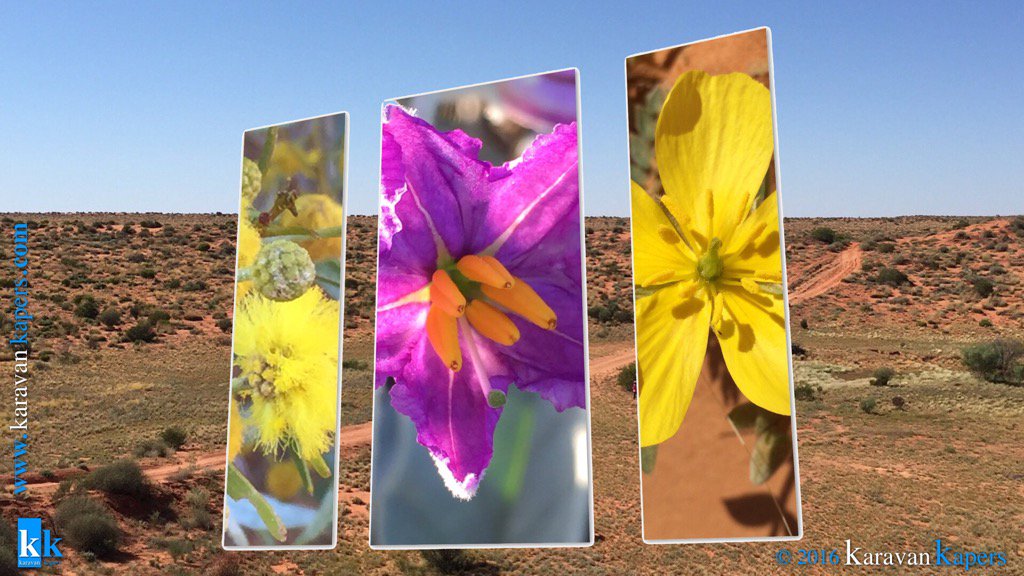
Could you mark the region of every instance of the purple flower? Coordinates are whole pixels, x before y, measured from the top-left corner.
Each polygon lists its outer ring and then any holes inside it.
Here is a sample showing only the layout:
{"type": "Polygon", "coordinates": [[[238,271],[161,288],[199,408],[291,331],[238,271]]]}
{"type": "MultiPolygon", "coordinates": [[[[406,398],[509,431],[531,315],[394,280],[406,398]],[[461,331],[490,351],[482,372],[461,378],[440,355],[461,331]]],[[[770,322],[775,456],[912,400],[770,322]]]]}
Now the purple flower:
{"type": "Polygon", "coordinates": [[[556,126],[550,134],[539,135],[519,159],[497,167],[478,159],[481,142],[457,130],[445,134],[394,105],[386,107],[383,134],[376,346],[376,387],[383,386],[389,376],[396,381],[390,392],[392,406],[415,423],[418,442],[428,449],[447,487],[459,498],[471,499],[492,457],[494,431],[510,384],[543,396],[559,411],[585,405],[585,374],[578,182],[577,129],[575,123],[556,126]]]}

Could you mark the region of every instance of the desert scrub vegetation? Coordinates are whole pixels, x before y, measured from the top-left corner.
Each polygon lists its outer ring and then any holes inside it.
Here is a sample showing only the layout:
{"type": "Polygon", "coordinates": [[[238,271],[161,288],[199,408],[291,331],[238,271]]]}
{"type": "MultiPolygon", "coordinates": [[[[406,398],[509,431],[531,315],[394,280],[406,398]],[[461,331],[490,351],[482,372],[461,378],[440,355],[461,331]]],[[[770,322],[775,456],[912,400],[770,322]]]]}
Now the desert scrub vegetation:
{"type": "Polygon", "coordinates": [[[98,557],[107,557],[117,552],[121,537],[121,533],[113,516],[105,505],[85,495],[75,495],[62,500],[55,509],[54,523],[61,535],[72,547],[81,552],[92,554],[98,557]]]}
{"type": "Polygon", "coordinates": [[[817,227],[812,230],[810,234],[813,240],[826,244],[832,244],[839,239],[839,235],[834,229],[827,227],[817,227]]]}
{"type": "Polygon", "coordinates": [[[619,387],[632,394],[636,391],[637,373],[637,367],[635,362],[622,368],[617,375],[616,382],[619,387]]]}
{"type": "Polygon", "coordinates": [[[879,267],[875,277],[875,283],[896,287],[910,283],[909,277],[903,272],[897,268],[885,267],[879,267]]]}
{"type": "Polygon", "coordinates": [[[1024,384],[1024,342],[1014,339],[999,339],[968,346],[962,350],[962,359],[965,365],[975,374],[990,382],[1018,385],[1024,384]]]}
{"type": "Polygon", "coordinates": [[[896,374],[896,371],[890,367],[881,367],[874,370],[870,384],[873,386],[887,386],[896,374]]]}
{"type": "Polygon", "coordinates": [[[139,497],[148,494],[150,490],[150,486],[141,469],[134,460],[122,459],[92,471],[84,480],[84,484],[87,488],[99,490],[105,493],[139,497]]]}
{"type": "Polygon", "coordinates": [[[169,446],[175,450],[179,450],[186,442],[188,437],[187,433],[183,428],[176,426],[171,426],[163,430],[160,435],[160,439],[169,446]]]}
{"type": "Polygon", "coordinates": [[[874,397],[870,397],[861,400],[859,406],[862,411],[867,414],[872,414],[875,412],[877,405],[877,401],[874,397]]]}

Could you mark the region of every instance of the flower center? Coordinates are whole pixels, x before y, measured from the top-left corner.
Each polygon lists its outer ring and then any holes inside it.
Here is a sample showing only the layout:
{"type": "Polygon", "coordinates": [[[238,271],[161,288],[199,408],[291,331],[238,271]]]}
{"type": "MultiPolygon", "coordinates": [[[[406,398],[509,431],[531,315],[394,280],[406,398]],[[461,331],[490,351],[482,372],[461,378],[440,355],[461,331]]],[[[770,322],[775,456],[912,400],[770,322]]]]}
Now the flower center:
{"type": "Polygon", "coordinates": [[[254,393],[261,395],[264,398],[269,400],[276,396],[276,389],[271,378],[271,370],[269,365],[262,358],[255,360],[252,368],[245,375],[250,386],[254,393]]]}
{"type": "Polygon", "coordinates": [[[708,249],[699,259],[697,265],[697,274],[707,283],[714,283],[721,277],[724,271],[724,266],[723,261],[719,254],[722,243],[720,239],[716,237],[712,239],[708,249]]]}
{"type": "Polygon", "coordinates": [[[468,255],[451,264],[434,271],[430,288],[430,305],[426,321],[427,336],[436,354],[454,372],[462,368],[462,354],[458,333],[458,319],[464,317],[477,333],[501,345],[511,346],[520,339],[519,329],[506,313],[513,313],[543,329],[552,330],[557,326],[557,318],[554,312],[526,282],[514,276],[492,255],[468,255]]]}

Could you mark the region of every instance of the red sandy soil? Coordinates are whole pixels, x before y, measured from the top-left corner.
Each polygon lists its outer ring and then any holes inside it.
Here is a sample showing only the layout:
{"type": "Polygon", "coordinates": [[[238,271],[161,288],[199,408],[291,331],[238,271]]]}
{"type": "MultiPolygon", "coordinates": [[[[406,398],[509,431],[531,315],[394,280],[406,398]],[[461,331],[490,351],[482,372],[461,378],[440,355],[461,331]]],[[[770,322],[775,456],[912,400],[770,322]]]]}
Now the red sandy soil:
{"type": "Polygon", "coordinates": [[[848,276],[860,268],[862,260],[862,252],[858,243],[854,243],[834,257],[828,256],[804,268],[799,276],[795,278],[789,278],[789,302],[791,306],[823,294],[836,287],[848,276]]]}

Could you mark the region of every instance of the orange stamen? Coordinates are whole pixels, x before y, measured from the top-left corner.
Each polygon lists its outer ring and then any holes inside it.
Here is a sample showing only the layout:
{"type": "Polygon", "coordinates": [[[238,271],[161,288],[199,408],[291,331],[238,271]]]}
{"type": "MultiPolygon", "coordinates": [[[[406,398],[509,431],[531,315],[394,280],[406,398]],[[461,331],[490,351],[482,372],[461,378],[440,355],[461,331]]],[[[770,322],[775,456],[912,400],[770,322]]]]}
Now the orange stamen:
{"type": "Polygon", "coordinates": [[[520,336],[519,330],[507,316],[482,300],[472,300],[466,308],[466,317],[472,326],[482,335],[502,345],[510,346],[516,343],[520,336]]]}
{"type": "Polygon", "coordinates": [[[466,300],[448,274],[442,270],[438,270],[433,273],[430,289],[430,297],[431,303],[437,305],[446,313],[454,318],[461,317],[464,312],[466,304],[466,300]]]}
{"type": "Polygon", "coordinates": [[[552,330],[557,326],[557,315],[530,286],[519,278],[515,278],[514,286],[509,289],[497,289],[487,285],[482,286],[482,291],[487,297],[534,324],[543,329],[552,330]]]}
{"type": "Polygon", "coordinates": [[[495,258],[488,256],[483,257],[476,255],[466,255],[459,260],[456,265],[459,271],[470,280],[497,288],[510,289],[514,283],[514,277],[495,258]]]}
{"type": "Polygon", "coordinates": [[[462,356],[458,336],[458,328],[456,318],[448,314],[439,305],[431,305],[428,311],[426,321],[426,329],[428,338],[435,352],[450,370],[457,372],[462,368],[462,356]]]}

